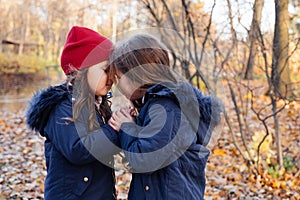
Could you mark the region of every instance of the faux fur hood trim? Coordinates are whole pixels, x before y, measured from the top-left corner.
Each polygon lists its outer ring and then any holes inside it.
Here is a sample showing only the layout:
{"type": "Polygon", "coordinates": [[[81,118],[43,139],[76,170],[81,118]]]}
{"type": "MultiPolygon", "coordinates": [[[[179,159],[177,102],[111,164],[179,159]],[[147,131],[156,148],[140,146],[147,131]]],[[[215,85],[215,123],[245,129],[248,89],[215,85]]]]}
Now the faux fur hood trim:
{"type": "Polygon", "coordinates": [[[29,105],[26,114],[26,121],[28,125],[32,130],[37,131],[43,136],[44,136],[44,128],[46,125],[48,121],[50,114],[57,104],[58,104],[69,97],[68,96],[70,93],[68,89],[66,84],[61,84],[63,85],[51,86],[46,89],[40,91],[35,94],[29,103],[29,105]]]}

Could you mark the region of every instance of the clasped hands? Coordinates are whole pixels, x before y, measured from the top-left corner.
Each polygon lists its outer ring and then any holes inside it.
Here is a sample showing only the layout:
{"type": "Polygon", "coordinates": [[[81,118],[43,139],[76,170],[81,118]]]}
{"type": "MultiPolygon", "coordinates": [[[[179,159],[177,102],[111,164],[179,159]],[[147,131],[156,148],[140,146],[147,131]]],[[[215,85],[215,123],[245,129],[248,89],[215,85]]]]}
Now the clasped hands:
{"type": "Polygon", "coordinates": [[[122,123],[129,122],[135,122],[136,120],[137,113],[134,108],[130,106],[126,106],[114,112],[113,112],[112,116],[108,122],[108,123],[114,130],[119,131],[121,127],[122,123]]]}

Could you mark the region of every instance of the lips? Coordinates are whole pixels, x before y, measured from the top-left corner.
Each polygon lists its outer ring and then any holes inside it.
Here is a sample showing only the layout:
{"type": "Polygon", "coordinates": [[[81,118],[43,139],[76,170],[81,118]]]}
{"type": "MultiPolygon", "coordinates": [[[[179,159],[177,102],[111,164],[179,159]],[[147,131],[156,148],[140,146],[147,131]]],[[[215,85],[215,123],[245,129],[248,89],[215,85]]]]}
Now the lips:
{"type": "Polygon", "coordinates": [[[112,84],[106,84],[106,88],[107,87],[111,88],[112,86],[112,84]]]}
{"type": "Polygon", "coordinates": [[[112,85],[106,85],[106,90],[109,91],[112,87],[112,85]]]}
{"type": "Polygon", "coordinates": [[[112,80],[108,80],[106,84],[107,87],[112,87],[113,83],[113,81],[112,80]]]}

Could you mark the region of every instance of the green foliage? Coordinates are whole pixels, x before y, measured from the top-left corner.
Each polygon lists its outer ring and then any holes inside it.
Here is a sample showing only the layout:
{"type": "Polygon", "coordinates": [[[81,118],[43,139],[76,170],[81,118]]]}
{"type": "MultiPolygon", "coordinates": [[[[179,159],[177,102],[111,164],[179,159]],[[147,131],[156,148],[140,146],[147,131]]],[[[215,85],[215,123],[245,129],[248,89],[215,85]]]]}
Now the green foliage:
{"type": "Polygon", "coordinates": [[[283,156],[283,165],[286,171],[291,171],[293,169],[294,165],[294,164],[291,158],[287,156],[283,156]]]}
{"type": "Polygon", "coordinates": [[[269,173],[271,177],[274,178],[278,178],[280,174],[280,166],[278,165],[271,164],[268,169],[268,175],[269,173]]]}
{"type": "MultiPolygon", "coordinates": [[[[283,174],[280,171],[280,166],[277,164],[271,163],[269,166],[268,170],[268,174],[274,178],[278,178],[283,174]]],[[[291,171],[293,169],[294,165],[294,164],[291,158],[287,156],[283,156],[283,166],[285,171],[291,171]]]]}
{"type": "Polygon", "coordinates": [[[37,73],[44,69],[45,66],[49,64],[49,62],[42,58],[37,56],[38,55],[28,55],[22,54],[24,55],[18,55],[10,53],[0,53],[0,74],[18,74],[22,73],[26,74],[31,73],[37,73]]]}

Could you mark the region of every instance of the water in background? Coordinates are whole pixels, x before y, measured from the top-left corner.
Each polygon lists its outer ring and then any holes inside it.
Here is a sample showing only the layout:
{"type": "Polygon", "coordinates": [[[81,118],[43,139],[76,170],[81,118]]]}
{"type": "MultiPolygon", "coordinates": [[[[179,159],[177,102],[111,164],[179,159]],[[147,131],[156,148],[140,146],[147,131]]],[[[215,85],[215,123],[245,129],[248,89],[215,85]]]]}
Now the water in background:
{"type": "Polygon", "coordinates": [[[42,88],[47,86],[47,82],[42,80],[42,81],[35,82],[31,84],[26,84],[17,88],[12,88],[7,92],[0,91],[0,110],[1,112],[5,111],[10,112],[10,111],[14,112],[27,107],[29,101],[35,92],[36,91],[42,89],[42,88]]]}
{"type": "Polygon", "coordinates": [[[64,77],[56,72],[48,75],[43,79],[34,81],[22,82],[19,84],[14,84],[8,88],[0,88],[0,112],[15,112],[21,110],[25,110],[28,105],[29,100],[30,100],[35,93],[36,92],[51,85],[53,85],[61,83],[64,81],[64,77]]]}
{"type": "MultiPolygon", "coordinates": [[[[0,112],[16,112],[20,110],[26,110],[28,103],[34,94],[38,91],[49,86],[49,85],[53,85],[63,83],[64,79],[61,80],[56,78],[49,81],[49,79],[41,80],[15,87],[4,91],[0,89],[0,112]]],[[[113,86],[112,89],[113,94],[113,98],[111,99],[112,103],[112,109],[113,111],[117,110],[126,105],[129,105],[129,101],[123,96],[115,86],[113,86]]]]}

